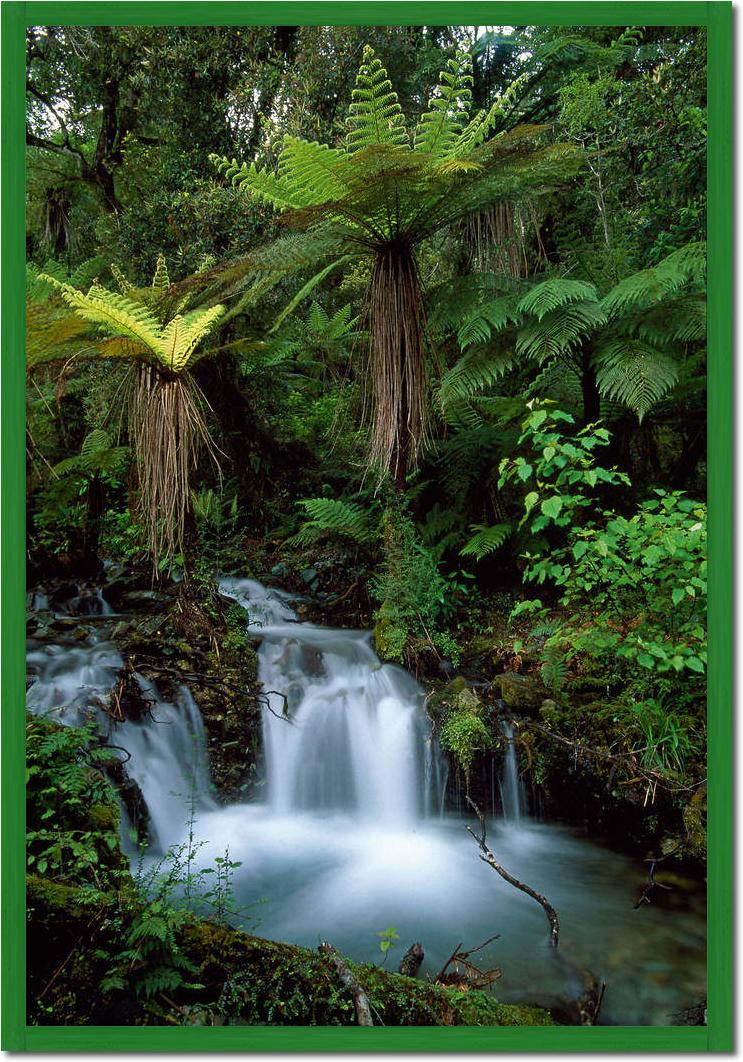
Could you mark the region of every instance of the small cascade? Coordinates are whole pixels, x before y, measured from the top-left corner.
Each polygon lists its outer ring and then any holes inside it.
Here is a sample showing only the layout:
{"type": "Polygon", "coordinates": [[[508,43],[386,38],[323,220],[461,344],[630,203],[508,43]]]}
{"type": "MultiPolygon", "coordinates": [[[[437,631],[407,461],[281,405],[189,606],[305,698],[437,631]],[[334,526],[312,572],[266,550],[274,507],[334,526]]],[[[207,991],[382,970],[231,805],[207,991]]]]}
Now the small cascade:
{"type": "Polygon", "coordinates": [[[441,811],[441,770],[422,708],[422,692],[414,679],[400,668],[382,664],[373,650],[368,632],[329,629],[298,622],[285,597],[250,580],[224,579],[219,590],[237,601],[248,611],[248,628],[260,635],[259,676],[268,697],[269,711],[264,713],[264,741],[268,803],[276,814],[310,811],[340,811],[381,823],[410,823],[425,814],[441,811]]]}
{"type": "Polygon", "coordinates": [[[217,806],[210,792],[210,777],[203,721],[199,710],[188,688],[181,685],[173,703],[161,700],[154,684],[137,674],[136,679],[150,705],[150,719],[138,722],[128,720],[117,725],[115,741],[128,751],[131,757],[126,766],[127,775],[137,783],[143,795],[150,817],[151,843],[162,852],[182,835],[184,824],[191,812],[212,810],[217,806]]]}
{"type": "MultiPolygon", "coordinates": [[[[148,809],[152,846],[161,852],[180,838],[190,810],[212,810],[215,805],[210,793],[210,779],[203,720],[191,693],[185,685],[179,688],[172,704],[161,697],[154,683],[135,673],[134,678],[150,708],[147,719],[136,721],[113,722],[106,709],[124,662],[116,647],[91,625],[84,640],[70,644],[31,644],[27,654],[28,683],[26,698],[27,710],[63,725],[82,726],[94,718],[102,738],[126,750],[129,755],[124,765],[125,774],[138,784],[148,809]]],[[[111,615],[112,611],[99,590],[70,600],[60,614],[67,615],[74,610],[91,617],[111,615]]]]}
{"type": "Polygon", "coordinates": [[[512,724],[503,717],[500,721],[500,729],[505,741],[505,748],[503,760],[503,768],[499,783],[502,812],[504,820],[511,825],[518,825],[524,815],[525,801],[524,788],[519,774],[513,729],[512,724]]]}

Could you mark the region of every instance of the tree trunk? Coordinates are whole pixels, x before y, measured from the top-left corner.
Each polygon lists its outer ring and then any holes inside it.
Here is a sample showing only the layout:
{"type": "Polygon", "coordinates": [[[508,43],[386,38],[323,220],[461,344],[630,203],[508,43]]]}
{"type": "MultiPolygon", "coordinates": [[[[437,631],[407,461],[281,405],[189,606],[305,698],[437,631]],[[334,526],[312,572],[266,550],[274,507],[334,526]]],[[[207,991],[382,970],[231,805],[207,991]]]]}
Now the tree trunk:
{"type": "Polygon", "coordinates": [[[592,363],[592,352],[590,346],[586,345],[583,349],[581,381],[583,401],[583,419],[585,424],[594,423],[600,418],[600,395],[597,383],[595,370],[592,363]]]}
{"type": "Polygon", "coordinates": [[[369,460],[382,477],[386,472],[399,491],[404,489],[408,472],[414,464],[425,441],[428,415],[428,384],[423,332],[424,312],[417,267],[410,246],[401,242],[393,242],[380,250],[375,258],[366,307],[370,338],[366,411],[371,429],[369,460]]]}

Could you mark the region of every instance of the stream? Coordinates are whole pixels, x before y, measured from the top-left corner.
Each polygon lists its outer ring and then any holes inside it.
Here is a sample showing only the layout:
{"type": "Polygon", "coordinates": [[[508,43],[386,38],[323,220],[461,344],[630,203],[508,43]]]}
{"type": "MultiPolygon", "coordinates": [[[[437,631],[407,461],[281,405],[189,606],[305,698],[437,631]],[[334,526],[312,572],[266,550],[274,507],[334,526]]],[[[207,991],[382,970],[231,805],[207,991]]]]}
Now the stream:
{"type": "MultiPolygon", "coordinates": [[[[313,947],[324,938],[355,960],[382,963],[379,933],[393,926],[401,937],[384,962],[394,970],[408,945],[420,940],[427,955],[419,976],[434,976],[460,942],[466,951],[499,934],[477,957],[477,966],[503,970],[494,992],[501,1001],[547,1005],[580,995],[579,979],[547,948],[547,925],[543,910],[484,865],[461,817],[446,811],[447,770],[423,709],[423,690],[404,669],[379,662],[368,632],[331,629],[297,621],[290,595],[250,580],[224,578],[219,590],[245,608],[249,633],[260,639],[258,674],[269,703],[263,713],[264,778],[259,800],[226,806],[218,802],[210,784],[207,747],[200,711],[185,684],[170,703],[142,675],[134,677],[152,704],[151,719],[117,724],[109,740],[131,753],[125,770],[140,786],[149,811],[153,847],[162,851],[185,840],[189,805],[194,805],[199,864],[206,866],[228,849],[230,859],[241,863],[234,876],[235,899],[251,911],[245,927],[263,936],[313,947]]],[[[600,1024],[667,1025],[706,995],[704,890],[691,884],[676,909],[651,904],[632,909],[648,870],[639,862],[594,843],[577,831],[528,816],[510,729],[504,722],[505,754],[496,787],[500,814],[488,822],[488,844],[505,868],[549,898],[561,918],[560,952],[607,983],[600,1024]]],[[[98,592],[66,605],[66,613],[78,616],[76,631],[55,632],[55,640],[29,641],[27,709],[75,726],[98,708],[104,733],[110,724],[101,707],[116,681],[123,660],[109,638],[112,620],[104,597],[98,592]]],[[[124,824],[124,842],[135,856],[124,824]]]]}

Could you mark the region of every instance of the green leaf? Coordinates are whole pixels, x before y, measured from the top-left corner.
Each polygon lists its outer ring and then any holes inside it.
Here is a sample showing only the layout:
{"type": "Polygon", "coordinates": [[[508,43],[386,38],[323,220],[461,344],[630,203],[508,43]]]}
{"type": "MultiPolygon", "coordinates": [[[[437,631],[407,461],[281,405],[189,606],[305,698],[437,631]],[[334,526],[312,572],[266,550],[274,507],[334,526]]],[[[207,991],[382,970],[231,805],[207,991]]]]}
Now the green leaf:
{"type": "Polygon", "coordinates": [[[682,601],[686,595],[684,589],[680,588],[674,588],[672,592],[672,600],[674,605],[678,605],[682,601]]]}
{"type": "Polygon", "coordinates": [[[555,519],[558,517],[563,507],[563,501],[562,497],[556,495],[544,500],[540,507],[543,514],[548,517],[555,519]]]}

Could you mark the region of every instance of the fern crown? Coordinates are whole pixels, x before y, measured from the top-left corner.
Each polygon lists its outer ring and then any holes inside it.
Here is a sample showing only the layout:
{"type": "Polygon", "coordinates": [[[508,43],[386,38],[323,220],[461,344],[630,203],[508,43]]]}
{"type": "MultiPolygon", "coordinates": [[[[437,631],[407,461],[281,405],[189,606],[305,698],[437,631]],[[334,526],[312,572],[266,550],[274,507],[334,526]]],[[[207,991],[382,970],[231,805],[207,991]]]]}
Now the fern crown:
{"type": "Polygon", "coordinates": [[[114,265],[110,268],[120,288],[121,294],[111,292],[94,281],[87,294],[72,285],[47,274],[40,274],[40,279],[52,285],[79,318],[98,326],[112,338],[98,347],[99,353],[109,357],[144,356],[173,373],[179,374],[191,363],[200,344],[214,329],[224,313],[224,307],[220,305],[183,314],[177,313],[164,322],[158,319],[157,308],[167,293],[170,283],[164,258],[160,254],[150,289],[136,289],[114,265]]]}

